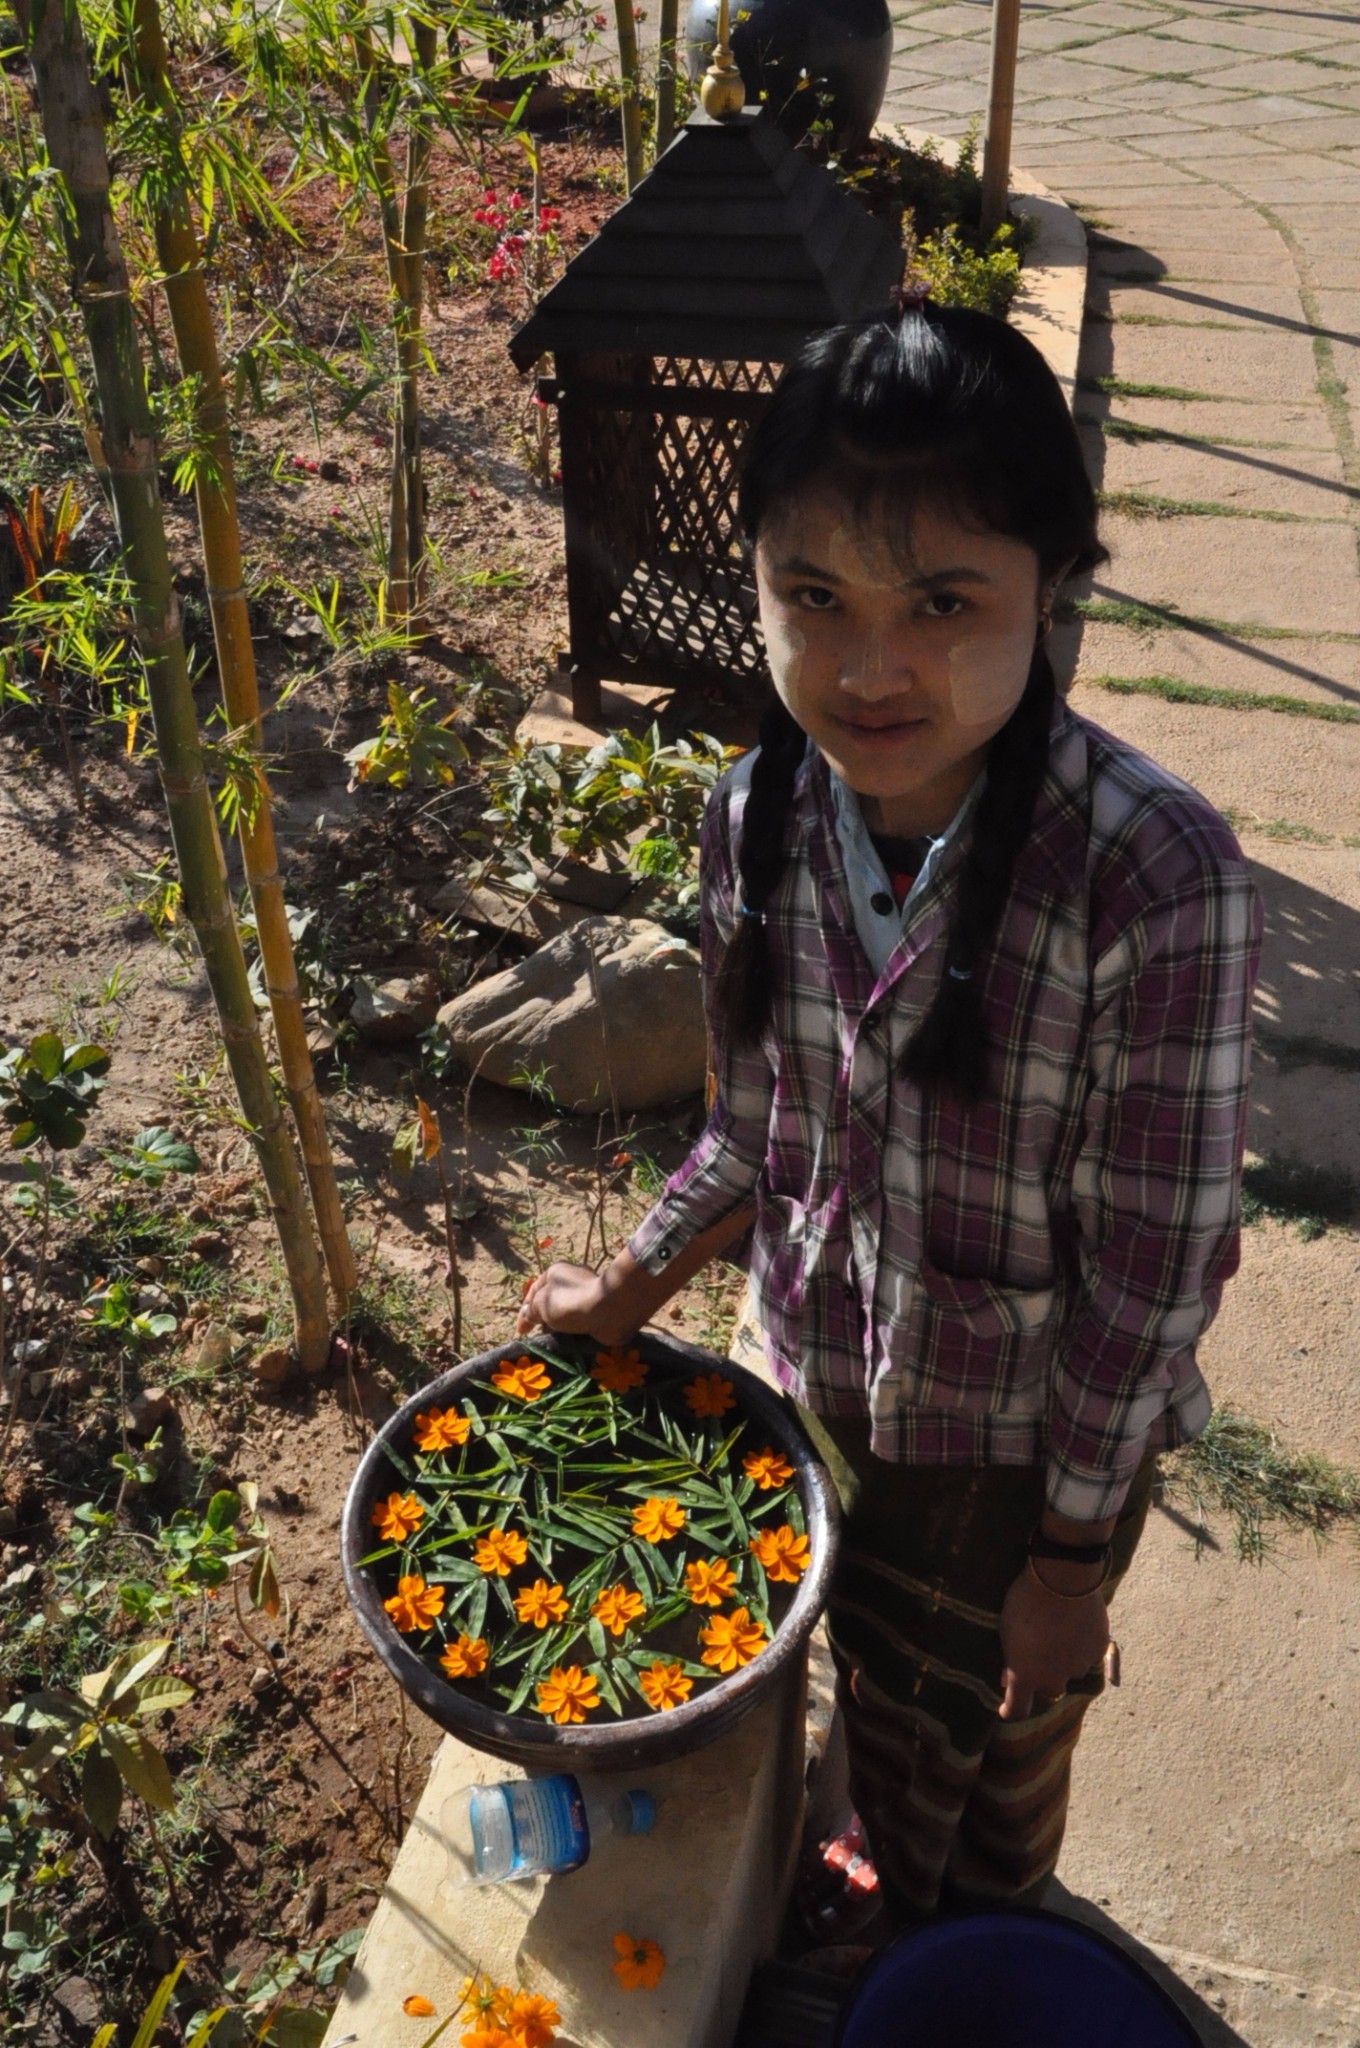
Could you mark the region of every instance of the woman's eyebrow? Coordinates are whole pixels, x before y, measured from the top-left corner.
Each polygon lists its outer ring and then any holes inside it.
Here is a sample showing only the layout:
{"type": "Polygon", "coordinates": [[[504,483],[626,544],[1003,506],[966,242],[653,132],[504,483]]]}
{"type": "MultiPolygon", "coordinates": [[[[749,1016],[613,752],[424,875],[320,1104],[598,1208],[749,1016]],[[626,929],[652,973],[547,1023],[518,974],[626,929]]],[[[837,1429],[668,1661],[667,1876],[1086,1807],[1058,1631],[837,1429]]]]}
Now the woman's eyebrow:
{"type": "Polygon", "coordinates": [[[843,580],[830,570],[815,564],[800,555],[792,555],[778,560],[773,564],[775,573],[779,575],[803,575],[822,583],[839,585],[843,580]]]}
{"type": "Polygon", "coordinates": [[[908,578],[903,587],[921,587],[926,588],[959,582],[977,585],[988,585],[993,580],[980,570],[961,565],[908,578]]]}

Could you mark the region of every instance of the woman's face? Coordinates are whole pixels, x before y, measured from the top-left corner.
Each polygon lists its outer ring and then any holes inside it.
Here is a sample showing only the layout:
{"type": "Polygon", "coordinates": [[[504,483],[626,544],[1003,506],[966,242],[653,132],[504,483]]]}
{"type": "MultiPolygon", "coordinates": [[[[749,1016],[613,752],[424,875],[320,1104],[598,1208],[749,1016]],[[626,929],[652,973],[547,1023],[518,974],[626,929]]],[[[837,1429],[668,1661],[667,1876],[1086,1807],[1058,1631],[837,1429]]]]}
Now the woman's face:
{"type": "Polygon", "coordinates": [[[859,524],[843,497],[830,490],[808,491],[786,515],[766,521],[755,551],[760,613],[776,688],[790,712],[846,783],[860,795],[870,828],[905,836],[944,830],[981,769],[987,743],[1009,718],[1026,686],[1040,614],[1040,571],[1037,553],[1024,542],[963,526],[946,511],[923,508],[915,514],[905,548],[859,524]]]}

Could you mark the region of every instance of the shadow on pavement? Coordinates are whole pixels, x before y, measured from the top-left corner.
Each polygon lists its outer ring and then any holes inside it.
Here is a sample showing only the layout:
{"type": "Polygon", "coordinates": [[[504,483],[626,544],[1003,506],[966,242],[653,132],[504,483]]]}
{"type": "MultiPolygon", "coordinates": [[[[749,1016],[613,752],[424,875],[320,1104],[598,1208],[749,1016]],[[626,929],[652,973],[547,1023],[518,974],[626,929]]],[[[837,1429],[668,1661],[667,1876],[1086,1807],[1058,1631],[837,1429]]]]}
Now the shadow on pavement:
{"type": "Polygon", "coordinates": [[[1096,1904],[1069,1891],[1058,1878],[1053,1880],[1045,1898],[1044,1909],[1094,1929],[1121,1948],[1163,1989],[1199,2033],[1204,2048],[1250,2048],[1250,2044],[1225,2019],[1158,1956],[1096,1904]]]}

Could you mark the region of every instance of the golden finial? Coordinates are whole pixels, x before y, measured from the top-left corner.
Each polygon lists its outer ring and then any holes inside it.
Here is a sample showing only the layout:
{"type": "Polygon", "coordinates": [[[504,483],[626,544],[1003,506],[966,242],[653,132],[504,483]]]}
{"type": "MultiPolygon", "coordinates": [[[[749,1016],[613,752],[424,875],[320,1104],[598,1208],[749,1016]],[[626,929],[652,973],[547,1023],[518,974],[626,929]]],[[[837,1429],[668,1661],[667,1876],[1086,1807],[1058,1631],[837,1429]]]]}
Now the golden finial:
{"type": "Polygon", "coordinates": [[[729,0],[720,0],[716,38],[711,62],[700,83],[700,98],[703,109],[712,118],[718,121],[732,120],[742,111],[745,101],[745,90],[740,71],[733,59],[730,47],[729,0]]]}

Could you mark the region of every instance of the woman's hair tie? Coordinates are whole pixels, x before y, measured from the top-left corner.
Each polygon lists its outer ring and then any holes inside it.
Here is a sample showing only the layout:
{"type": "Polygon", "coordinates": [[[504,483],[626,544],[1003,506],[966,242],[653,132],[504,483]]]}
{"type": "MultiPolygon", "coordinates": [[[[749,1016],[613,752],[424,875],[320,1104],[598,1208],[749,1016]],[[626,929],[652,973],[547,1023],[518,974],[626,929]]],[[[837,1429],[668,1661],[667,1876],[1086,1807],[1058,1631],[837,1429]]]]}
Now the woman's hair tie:
{"type": "Polygon", "coordinates": [[[969,982],[974,977],[971,969],[951,965],[948,970],[949,979],[961,982],[969,982]]]}
{"type": "Polygon", "coordinates": [[[918,282],[904,284],[894,288],[891,295],[892,303],[896,310],[899,320],[904,319],[910,313],[922,314],[930,298],[929,286],[923,283],[918,282]]]}

